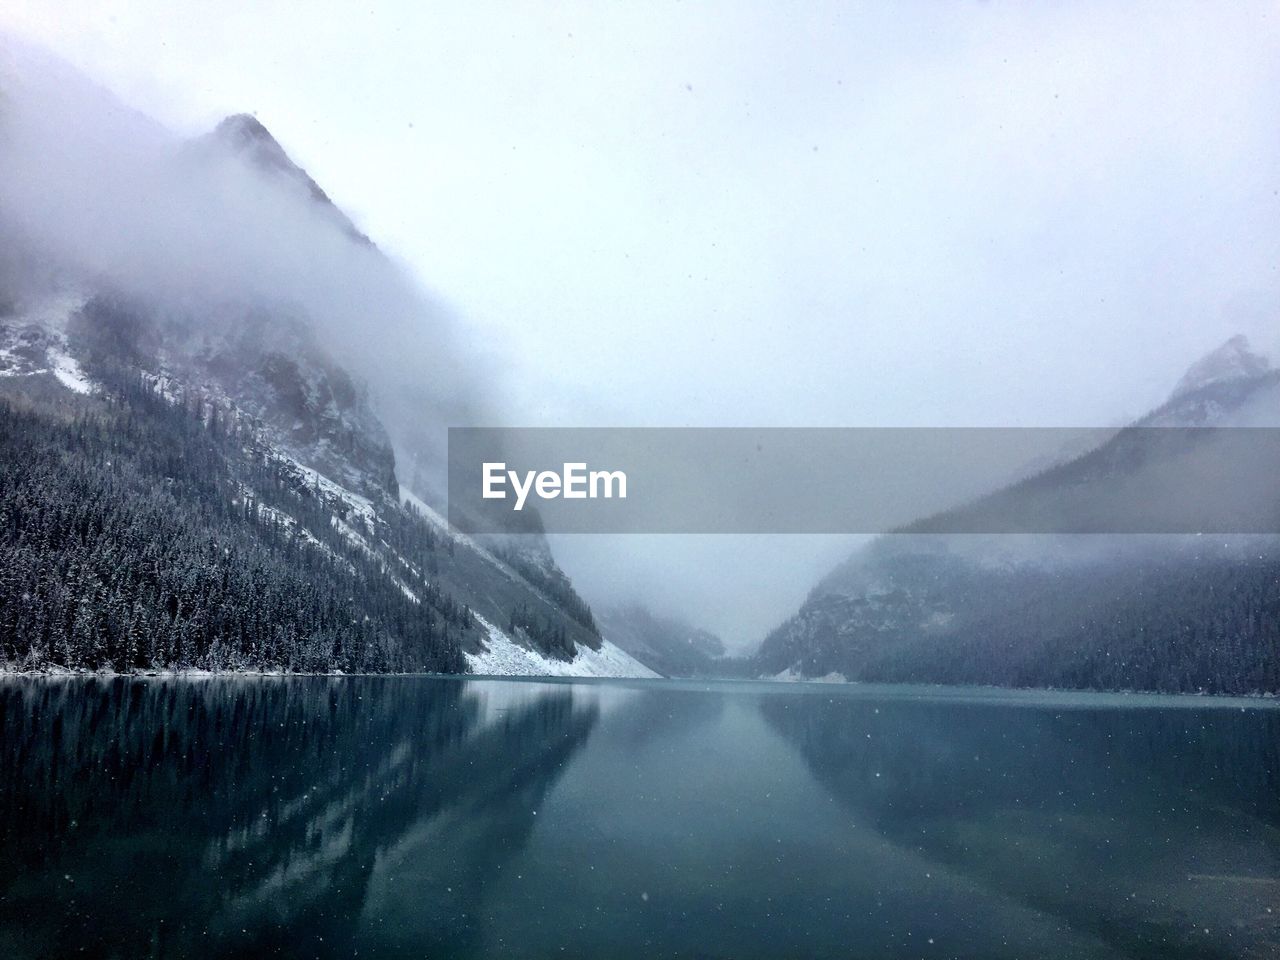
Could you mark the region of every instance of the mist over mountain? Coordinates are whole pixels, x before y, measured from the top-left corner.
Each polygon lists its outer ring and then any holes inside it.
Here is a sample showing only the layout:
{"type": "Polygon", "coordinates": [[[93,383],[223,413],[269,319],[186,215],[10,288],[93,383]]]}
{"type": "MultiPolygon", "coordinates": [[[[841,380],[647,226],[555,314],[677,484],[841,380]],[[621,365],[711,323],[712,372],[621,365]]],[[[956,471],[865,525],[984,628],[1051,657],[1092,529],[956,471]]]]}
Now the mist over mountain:
{"type": "Polygon", "coordinates": [[[666,677],[709,677],[731,675],[735,672],[733,663],[727,660],[725,645],[718,636],[673,616],[658,615],[639,604],[633,603],[603,610],[599,616],[602,629],[620,648],[640,662],[666,677]]]}
{"type": "Polygon", "coordinates": [[[1275,0],[1234,3],[772,3],[712,2],[210,3],[197,0],[1,0],[0,47],[0,960],[171,958],[747,960],[1280,960],[1280,11],[1275,0]]]}
{"type": "Polygon", "coordinates": [[[192,338],[236,340],[255,311],[304,319],[310,335],[377,396],[380,415],[404,461],[419,464],[431,483],[438,479],[446,423],[466,423],[501,393],[501,378],[465,349],[450,311],[372,243],[284,151],[258,119],[231,116],[209,134],[187,141],[130,109],[62,61],[7,36],[0,45],[2,63],[5,189],[0,195],[0,219],[7,237],[20,237],[45,276],[37,278],[30,269],[6,270],[10,295],[39,294],[41,285],[89,283],[95,290],[143,303],[165,324],[185,327],[192,338]]]}
{"type": "Polygon", "coordinates": [[[1213,459],[1213,440],[1177,427],[1274,427],[1280,423],[1280,373],[1238,336],[1191,366],[1164,405],[1094,447],[978,501],[877,539],[842,563],[815,586],[800,610],[768,635],[755,659],[758,672],[796,677],[1053,687],[1247,693],[1280,691],[1280,537],[1273,535],[1031,534],[1035,518],[1051,515],[1059,529],[1070,529],[1074,517],[1085,531],[1098,521],[1121,530],[1125,512],[1168,498],[1245,498],[1260,531],[1273,530],[1280,515],[1280,490],[1273,483],[1187,489],[1163,482],[1189,458],[1213,459]],[[1000,528],[1005,519],[1008,533],[977,534],[954,531],[1000,528]]]}
{"type": "MultiPolygon", "coordinates": [[[[44,625],[35,639],[11,628],[3,658],[27,666],[427,669],[539,673],[740,674],[1231,691],[1275,690],[1274,546],[1268,538],[960,536],[978,518],[992,530],[1056,511],[1123,510],[1147,495],[1181,452],[1150,446],[1141,430],[1101,431],[1093,448],[1065,450],[1005,489],[871,543],[833,571],[748,662],[726,659],[717,640],[650,602],[597,617],[538,532],[474,540],[458,536],[441,520],[445,426],[482,421],[503,405],[504,373],[479,355],[451,311],[378,246],[254,115],[236,113],[197,137],[178,137],[51,56],[7,38],[0,45],[0,165],[0,390],[5,398],[8,508],[49,542],[19,534],[8,540],[11,603],[44,625]],[[234,563],[250,556],[281,597],[310,580],[315,595],[279,630],[264,625],[280,616],[250,602],[248,581],[208,575],[234,563]],[[168,579],[136,544],[150,538],[169,539],[168,579]],[[341,624],[365,623],[357,649],[340,644],[341,624]],[[106,597],[103,616],[81,615],[78,597],[106,597]],[[166,443],[188,452],[183,463],[158,455],[166,443]]],[[[1275,426],[1280,375],[1240,336],[1188,368],[1166,402],[1132,426],[1275,426]]],[[[1266,492],[1250,491],[1251,506],[1275,510],[1266,492]]]]}
{"type": "Polygon", "coordinates": [[[0,485],[3,510],[0,663],[14,668],[241,669],[617,674],[650,673],[602,638],[594,617],[543,544],[483,545],[453,533],[440,516],[445,427],[466,420],[500,392],[483,366],[458,347],[452,317],[366,236],[254,117],[232,116],[195,141],[175,137],[54,58],[5,38],[0,113],[0,441],[5,449],[0,485]]]}
{"type": "Polygon", "coordinates": [[[236,114],[227,117],[196,146],[215,152],[224,148],[241,156],[258,169],[274,172],[299,184],[349,237],[361,244],[371,244],[369,238],[356,227],[342,210],[336,206],[326,193],[307,173],[292,160],[270,132],[256,117],[248,114],[236,114]]]}

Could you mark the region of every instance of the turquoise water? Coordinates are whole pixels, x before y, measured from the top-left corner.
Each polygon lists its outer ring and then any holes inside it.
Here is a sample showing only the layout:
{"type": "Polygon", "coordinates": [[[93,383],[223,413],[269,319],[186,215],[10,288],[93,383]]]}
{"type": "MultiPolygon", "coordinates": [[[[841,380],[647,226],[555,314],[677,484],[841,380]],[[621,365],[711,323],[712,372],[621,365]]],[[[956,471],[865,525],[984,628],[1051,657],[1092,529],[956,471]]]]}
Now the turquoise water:
{"type": "Polygon", "coordinates": [[[1264,957],[1280,955],[1280,711],[1266,702],[805,685],[671,682],[564,683],[426,678],[241,678],[123,680],[8,678],[0,681],[0,956],[619,957],[1264,957]]]}

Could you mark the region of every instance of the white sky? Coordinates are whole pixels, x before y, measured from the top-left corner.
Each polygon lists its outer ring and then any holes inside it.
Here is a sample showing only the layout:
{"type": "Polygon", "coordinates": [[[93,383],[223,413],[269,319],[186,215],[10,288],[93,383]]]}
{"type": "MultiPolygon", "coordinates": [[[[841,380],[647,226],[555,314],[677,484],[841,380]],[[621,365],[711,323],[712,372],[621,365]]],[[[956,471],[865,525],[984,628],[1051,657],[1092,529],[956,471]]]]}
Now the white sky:
{"type": "MultiPolygon", "coordinates": [[[[483,348],[509,358],[510,425],[1112,424],[1158,403],[1190,362],[1237,331],[1274,356],[1280,347],[1280,9],[1275,4],[889,3],[210,3],[5,0],[0,26],[44,44],[145,112],[182,132],[202,132],[228,112],[252,111],[377,243],[402,259],[459,315],[483,348]]],[[[589,595],[635,583],[737,638],[757,637],[799,601],[839,548],[771,542],[769,583],[742,594],[741,546],[694,546],[675,562],[669,544],[631,550],[631,566],[605,563],[613,544],[582,537],[558,549],[589,595]]]]}

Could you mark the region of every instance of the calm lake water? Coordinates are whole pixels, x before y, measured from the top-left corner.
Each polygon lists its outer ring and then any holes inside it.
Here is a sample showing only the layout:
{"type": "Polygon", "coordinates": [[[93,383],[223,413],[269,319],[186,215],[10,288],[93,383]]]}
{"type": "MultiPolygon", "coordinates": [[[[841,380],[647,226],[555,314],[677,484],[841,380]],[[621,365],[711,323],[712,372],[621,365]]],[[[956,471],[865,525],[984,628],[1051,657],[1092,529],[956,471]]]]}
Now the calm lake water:
{"type": "Polygon", "coordinates": [[[889,688],[678,682],[542,683],[415,678],[252,678],[111,680],[0,679],[0,957],[151,956],[751,958],[1280,957],[1280,710],[1263,704],[1171,698],[967,693],[889,688]]]}

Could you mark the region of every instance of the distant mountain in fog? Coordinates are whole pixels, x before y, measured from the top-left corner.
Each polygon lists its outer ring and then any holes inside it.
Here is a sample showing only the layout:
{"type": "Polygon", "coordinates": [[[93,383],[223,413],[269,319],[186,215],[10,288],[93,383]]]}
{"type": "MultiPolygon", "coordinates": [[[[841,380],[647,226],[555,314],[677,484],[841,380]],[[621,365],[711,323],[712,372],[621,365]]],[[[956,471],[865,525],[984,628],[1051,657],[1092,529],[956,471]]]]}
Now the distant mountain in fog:
{"type": "MultiPolygon", "coordinates": [[[[1155,481],[1176,473],[1189,456],[1212,457],[1213,448],[1187,450],[1200,436],[1148,428],[1280,426],[1280,373],[1237,336],[1189,368],[1166,403],[1128,428],[1107,436],[1095,447],[988,497],[878,539],[857,552],[816,585],[799,611],[769,634],[753,662],[756,674],[869,680],[1085,688],[1228,692],[1280,692],[1280,538],[1271,535],[1233,536],[1016,533],[1053,510],[1055,529],[1094,530],[1096,522],[1119,523],[1124,511],[1160,506],[1133,497],[1158,500],[1169,492],[1155,481]],[[985,534],[957,532],[977,529],[1010,531],[985,534]]],[[[1250,515],[1271,518],[1260,530],[1274,530],[1280,511],[1280,485],[1248,490],[1250,515]]],[[[1196,490],[1199,498],[1228,497],[1237,490],[1196,490]]]]}
{"type": "Polygon", "coordinates": [[[628,604],[604,610],[598,617],[602,630],[616,645],[640,662],[665,677],[703,677],[725,675],[728,665],[724,644],[718,636],[673,616],[659,616],[640,604],[628,604]]]}
{"type": "Polygon", "coordinates": [[[1177,384],[1170,399],[1170,403],[1175,403],[1180,398],[1217,384],[1237,382],[1247,382],[1270,372],[1271,366],[1268,360],[1252,351],[1247,339],[1242,335],[1237,335],[1192,365],[1177,384]]]}

